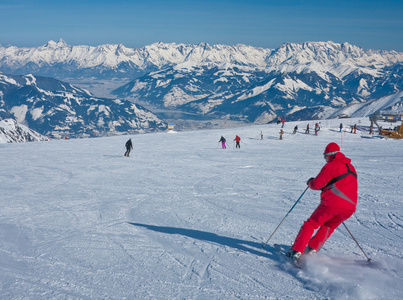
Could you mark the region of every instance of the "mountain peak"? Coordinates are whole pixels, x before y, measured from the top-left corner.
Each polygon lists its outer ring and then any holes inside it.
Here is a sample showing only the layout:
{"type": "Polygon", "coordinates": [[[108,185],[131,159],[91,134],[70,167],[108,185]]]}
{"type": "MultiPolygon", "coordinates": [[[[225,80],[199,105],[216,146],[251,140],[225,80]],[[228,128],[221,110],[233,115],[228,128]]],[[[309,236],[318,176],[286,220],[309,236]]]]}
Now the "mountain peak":
{"type": "Polygon", "coordinates": [[[58,42],[56,42],[52,40],[48,41],[46,45],[44,47],[50,48],[53,49],[67,47],[68,45],[64,40],[60,38],[58,42]]]}

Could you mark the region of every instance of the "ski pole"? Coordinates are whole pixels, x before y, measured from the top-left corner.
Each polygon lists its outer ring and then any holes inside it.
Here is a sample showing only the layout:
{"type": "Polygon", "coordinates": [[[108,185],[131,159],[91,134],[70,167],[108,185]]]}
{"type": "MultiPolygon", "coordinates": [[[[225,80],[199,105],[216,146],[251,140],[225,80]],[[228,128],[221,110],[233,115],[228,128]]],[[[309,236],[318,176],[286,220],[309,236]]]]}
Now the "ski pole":
{"type": "Polygon", "coordinates": [[[285,216],[280,223],[273,232],[270,236],[266,242],[262,247],[263,249],[267,245],[269,241],[278,229],[289,214],[294,208],[296,205],[300,200],[307,190],[308,190],[309,186],[307,186],[303,193],[301,195],[291,208],[285,216]]]}
{"type": "Polygon", "coordinates": [[[369,258],[362,248],[352,234],[343,221],[343,224],[346,229],[352,238],[363,253],[367,259],[368,262],[371,261],[371,258],[369,258]]]}
{"type": "Polygon", "coordinates": [[[123,149],[119,152],[119,156],[121,156],[125,150],[127,148],[123,147],[123,149]]]}

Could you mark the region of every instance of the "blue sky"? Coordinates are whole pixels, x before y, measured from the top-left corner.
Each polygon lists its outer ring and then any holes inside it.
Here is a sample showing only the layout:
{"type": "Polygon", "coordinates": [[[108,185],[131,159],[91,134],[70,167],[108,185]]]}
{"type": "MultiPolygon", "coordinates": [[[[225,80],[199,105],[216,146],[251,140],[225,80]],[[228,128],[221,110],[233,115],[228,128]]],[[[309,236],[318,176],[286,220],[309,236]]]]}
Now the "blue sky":
{"type": "Polygon", "coordinates": [[[202,43],[234,45],[238,43],[267,48],[276,48],[286,42],[326,41],[345,42],[368,49],[403,51],[403,0],[366,1],[360,0],[307,1],[267,0],[173,0],[169,1],[155,0],[111,0],[0,0],[0,44],[4,46],[33,47],[40,46],[51,40],[57,41],[61,38],[71,45],[81,45],[122,44],[128,47],[137,48],[157,42],[170,42],[190,44],[202,43]]]}

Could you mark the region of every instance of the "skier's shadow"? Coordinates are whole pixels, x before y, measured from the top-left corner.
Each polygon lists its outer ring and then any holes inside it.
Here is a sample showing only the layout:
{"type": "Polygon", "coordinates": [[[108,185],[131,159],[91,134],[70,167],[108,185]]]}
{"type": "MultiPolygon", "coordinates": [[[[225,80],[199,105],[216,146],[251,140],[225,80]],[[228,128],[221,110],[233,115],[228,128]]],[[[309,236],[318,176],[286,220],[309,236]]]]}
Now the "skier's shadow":
{"type": "Polygon", "coordinates": [[[222,236],[212,233],[203,231],[182,228],[161,226],[150,225],[137,223],[127,222],[131,225],[139,227],[143,227],[153,231],[168,234],[176,234],[189,237],[198,240],[210,242],[237,249],[257,255],[263,257],[269,258],[274,260],[278,260],[276,253],[276,249],[270,245],[266,245],[264,249],[262,247],[262,243],[244,240],[222,236]]]}
{"type": "Polygon", "coordinates": [[[118,158],[123,157],[124,157],[123,153],[122,151],[122,155],[108,155],[104,154],[103,156],[107,158],[115,158],[120,157],[118,158]]]}
{"type": "Polygon", "coordinates": [[[266,139],[271,140],[277,140],[280,138],[273,136],[267,136],[266,139]]]}

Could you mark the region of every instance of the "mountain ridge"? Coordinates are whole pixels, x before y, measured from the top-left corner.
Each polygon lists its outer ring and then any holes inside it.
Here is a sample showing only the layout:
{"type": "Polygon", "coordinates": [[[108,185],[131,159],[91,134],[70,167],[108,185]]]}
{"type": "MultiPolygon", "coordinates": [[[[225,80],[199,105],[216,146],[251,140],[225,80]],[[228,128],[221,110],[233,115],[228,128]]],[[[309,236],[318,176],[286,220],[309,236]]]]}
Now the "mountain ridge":
{"type": "Polygon", "coordinates": [[[85,89],[78,88],[70,84],[52,78],[37,76],[31,74],[22,76],[9,75],[0,72],[0,118],[12,118],[43,135],[59,138],[64,136],[71,137],[99,136],[146,132],[166,129],[167,125],[148,110],[141,106],[122,99],[108,99],[95,97],[85,89]]]}
{"type": "Polygon", "coordinates": [[[51,41],[40,47],[20,48],[14,46],[0,47],[0,70],[9,74],[21,74],[32,73],[45,76],[53,75],[49,68],[63,69],[66,75],[75,71],[93,69],[92,75],[102,77],[102,72],[109,72],[118,77],[130,77],[136,74],[142,74],[165,67],[188,61],[193,61],[199,63],[209,62],[216,63],[228,63],[256,68],[273,68],[285,71],[296,65],[312,68],[311,63],[314,61],[323,65],[332,65],[330,72],[339,77],[346,75],[359,67],[369,73],[374,65],[391,65],[403,61],[403,52],[365,49],[346,43],[341,44],[330,42],[285,43],[276,49],[260,48],[241,44],[233,45],[210,45],[206,43],[192,44],[163,43],[159,42],[139,48],[128,48],[121,44],[107,44],[96,46],[71,46],[61,39],[57,42],[51,41]],[[337,69],[337,63],[345,67],[337,69]],[[351,60],[359,59],[358,64],[351,60]]]}

